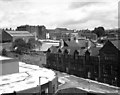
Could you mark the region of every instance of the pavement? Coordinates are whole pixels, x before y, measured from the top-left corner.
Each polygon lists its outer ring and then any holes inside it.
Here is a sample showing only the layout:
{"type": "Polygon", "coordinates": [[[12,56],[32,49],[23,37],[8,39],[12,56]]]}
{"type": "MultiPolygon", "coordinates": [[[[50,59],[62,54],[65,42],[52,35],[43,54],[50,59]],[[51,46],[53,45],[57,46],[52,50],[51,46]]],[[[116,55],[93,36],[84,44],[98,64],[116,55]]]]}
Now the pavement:
{"type": "MultiPolygon", "coordinates": [[[[67,89],[62,89],[62,90],[60,90],[55,95],[66,95],[67,94],[67,95],[74,95],[75,94],[76,95],[77,94],[77,95],[89,95],[88,93],[82,90],[77,88],[67,88],[67,89]]],[[[91,95],[91,94],[90,95],[91,95]]]]}
{"type": "Polygon", "coordinates": [[[73,87],[76,88],[89,92],[98,93],[114,93],[114,95],[120,95],[120,88],[106,84],[98,82],[91,80],[78,77],[74,76],[75,75],[70,75],[66,73],[58,72],[60,71],[54,71],[57,73],[58,77],[58,82],[60,82],[61,83],[58,88],[58,90],[69,88],[73,87]]]}

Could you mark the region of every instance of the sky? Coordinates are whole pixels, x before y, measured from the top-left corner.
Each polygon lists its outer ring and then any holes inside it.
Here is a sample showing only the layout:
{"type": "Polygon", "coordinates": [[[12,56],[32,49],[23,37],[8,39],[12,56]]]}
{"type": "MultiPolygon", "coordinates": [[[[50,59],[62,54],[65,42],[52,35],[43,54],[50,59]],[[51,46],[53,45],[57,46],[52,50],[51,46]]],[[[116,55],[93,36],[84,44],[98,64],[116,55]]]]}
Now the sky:
{"type": "Polygon", "coordinates": [[[17,26],[24,25],[45,25],[47,29],[53,29],[58,27],[63,28],[74,29],[78,30],[83,29],[93,29],[96,27],[102,26],[106,29],[117,28],[118,26],[118,18],[120,18],[118,15],[118,0],[0,0],[0,28],[16,28],[17,26]]]}

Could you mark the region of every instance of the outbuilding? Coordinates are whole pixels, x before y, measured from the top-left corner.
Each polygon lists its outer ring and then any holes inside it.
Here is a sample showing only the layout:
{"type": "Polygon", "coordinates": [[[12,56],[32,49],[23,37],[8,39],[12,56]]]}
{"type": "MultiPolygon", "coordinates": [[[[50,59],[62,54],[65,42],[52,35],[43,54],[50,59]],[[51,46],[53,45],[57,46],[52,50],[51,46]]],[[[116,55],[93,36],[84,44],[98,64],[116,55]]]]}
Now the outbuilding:
{"type": "Polygon", "coordinates": [[[0,76],[3,75],[5,75],[17,73],[19,72],[19,64],[18,59],[15,59],[6,57],[0,56],[0,76]]]}

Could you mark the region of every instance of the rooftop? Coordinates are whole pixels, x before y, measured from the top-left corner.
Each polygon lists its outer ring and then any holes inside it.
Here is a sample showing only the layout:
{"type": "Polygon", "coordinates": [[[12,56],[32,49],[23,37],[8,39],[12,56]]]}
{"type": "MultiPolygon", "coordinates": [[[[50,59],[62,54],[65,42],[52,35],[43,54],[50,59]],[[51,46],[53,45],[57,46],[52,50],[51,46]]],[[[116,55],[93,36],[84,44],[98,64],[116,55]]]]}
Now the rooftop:
{"type": "Polygon", "coordinates": [[[0,61],[5,60],[7,60],[12,59],[12,58],[1,56],[0,57],[0,61]]]}
{"type": "Polygon", "coordinates": [[[51,70],[44,68],[38,67],[40,66],[30,65],[25,63],[19,62],[19,73],[12,74],[8,75],[0,76],[0,94],[7,93],[13,93],[14,91],[18,92],[23,90],[28,89],[35,87],[37,87],[39,84],[39,76],[40,78],[40,82],[41,82],[40,84],[42,85],[49,82],[50,81],[52,81],[55,77],[55,73],[51,70]]]}
{"type": "Polygon", "coordinates": [[[32,34],[27,31],[5,31],[8,33],[12,36],[34,36],[32,34]]]}
{"type": "Polygon", "coordinates": [[[111,41],[114,46],[118,49],[120,50],[120,44],[119,46],[120,40],[113,40],[115,41],[111,41]]]}

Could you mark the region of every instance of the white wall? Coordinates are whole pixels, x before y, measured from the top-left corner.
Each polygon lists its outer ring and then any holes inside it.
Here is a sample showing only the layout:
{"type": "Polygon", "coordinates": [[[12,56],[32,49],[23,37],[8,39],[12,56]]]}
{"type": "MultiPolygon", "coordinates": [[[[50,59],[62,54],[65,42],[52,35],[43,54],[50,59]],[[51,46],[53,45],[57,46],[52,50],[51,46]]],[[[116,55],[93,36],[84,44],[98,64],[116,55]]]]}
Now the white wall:
{"type": "Polygon", "coordinates": [[[49,87],[48,92],[51,93],[55,93],[57,91],[58,87],[58,77],[56,77],[49,83],[49,87]]]}
{"type": "Polygon", "coordinates": [[[10,61],[4,63],[3,61],[2,66],[2,75],[13,74],[14,73],[18,73],[19,71],[19,65],[17,61],[9,62],[10,61]]]}

